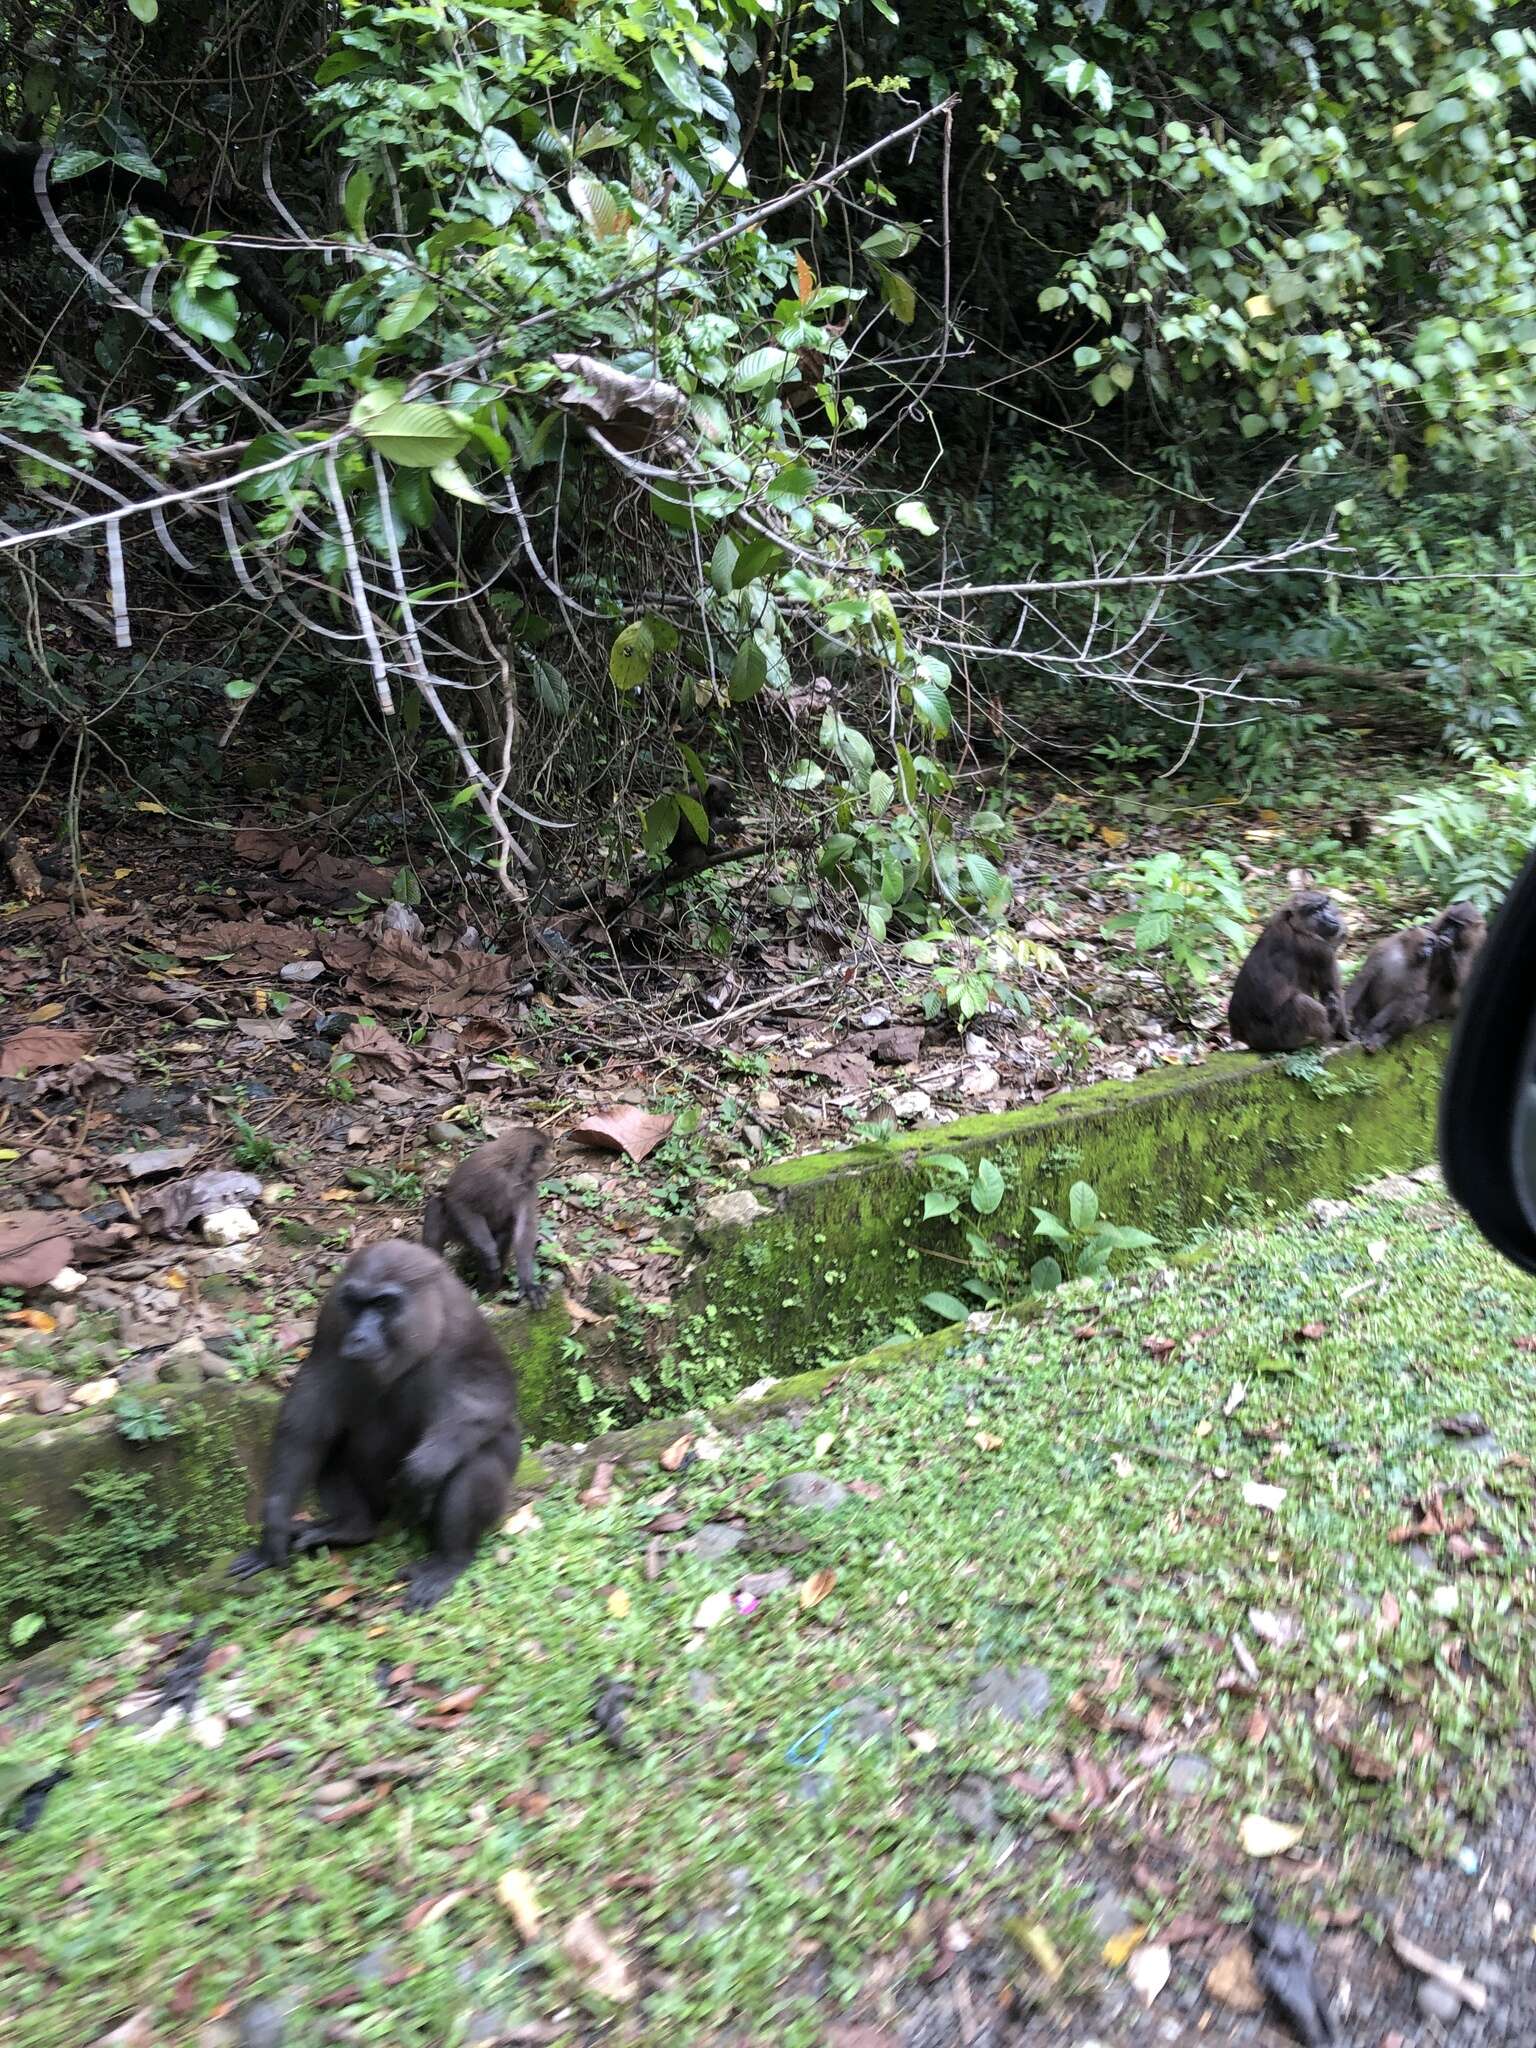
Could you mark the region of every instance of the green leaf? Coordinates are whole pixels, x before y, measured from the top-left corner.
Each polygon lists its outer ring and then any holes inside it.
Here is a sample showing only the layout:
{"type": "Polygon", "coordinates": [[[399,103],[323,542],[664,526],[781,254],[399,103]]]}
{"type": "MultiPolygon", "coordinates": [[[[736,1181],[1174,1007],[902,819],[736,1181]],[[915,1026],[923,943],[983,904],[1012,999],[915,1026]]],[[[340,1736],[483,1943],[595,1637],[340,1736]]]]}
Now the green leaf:
{"type": "Polygon", "coordinates": [[[709,817],[703,806],[697,798],[678,792],[676,801],[681,817],[687,820],[701,844],[708,845],[710,837],[709,817]]]}
{"type": "Polygon", "coordinates": [[[652,44],[651,54],[653,66],[663,86],[674,101],[693,115],[702,115],[704,105],[699,79],[693,66],[685,62],[663,42],[652,44]]]}
{"type": "Polygon", "coordinates": [[[882,297],[895,318],[903,325],[911,325],[916,313],[916,297],[914,289],[904,275],[884,266],[878,266],[882,297]]]}
{"type": "Polygon", "coordinates": [[[643,845],[648,853],[659,858],[664,854],[676,835],[681,816],[676,796],[665,794],[648,807],[642,814],[641,824],[643,845]]]}
{"type": "Polygon", "coordinates": [[[1090,394],[1097,405],[1102,406],[1107,405],[1116,396],[1116,387],[1109,374],[1101,372],[1092,379],[1089,388],[1090,394]]]}
{"type": "Polygon", "coordinates": [[[895,518],[899,524],[930,537],[936,535],[939,529],[930,511],[921,501],[909,500],[896,505],[895,518]]]}
{"type": "Polygon", "coordinates": [[[456,461],[434,464],[430,472],[433,482],[450,495],[464,502],[485,508],[491,503],[459,466],[456,461]]]}
{"type": "Polygon", "coordinates": [[[979,1214],[992,1214],[999,1207],[1006,1189],[1004,1176],[994,1161],[985,1157],[978,1163],[970,1191],[970,1199],[973,1207],[979,1214]]]}
{"type": "Polygon", "coordinates": [[[889,808],[895,797],[895,784],[891,777],[882,770],[877,769],[870,774],[867,793],[868,806],[874,816],[881,816],[889,808]]]}
{"type": "Polygon", "coordinates": [[[971,1313],[969,1305],[954,1295],[940,1290],[922,1296],[922,1305],[946,1322],[963,1323],[971,1313]]]}
{"type": "Polygon", "coordinates": [[[1040,293],[1038,299],[1038,309],[1042,312],[1053,311],[1068,303],[1069,295],[1066,289],[1060,286],[1054,285],[1044,288],[1040,293]]]}
{"type": "Polygon", "coordinates": [[[1069,1217],[1074,1230],[1084,1231],[1099,1218],[1099,1202],[1095,1189],[1083,1180],[1072,1184],[1069,1194],[1069,1217]]]}
{"type": "Polygon", "coordinates": [[[768,677],[768,666],[766,654],[755,638],[748,638],[739,648],[733,661],[727,689],[728,700],[735,705],[750,701],[766,684],[768,677]]]}
{"type": "Polygon", "coordinates": [[[351,423],[354,430],[388,460],[410,469],[431,469],[454,460],[470,438],[468,432],[456,423],[446,408],[430,402],[399,400],[380,392],[365,393],[352,408],[351,423]]]}
{"type": "Polygon", "coordinates": [[[1054,1257],[1044,1256],[1031,1266],[1030,1281],[1033,1290],[1041,1293],[1055,1290],[1063,1284],[1064,1276],[1061,1265],[1054,1257]]]}
{"type": "Polygon", "coordinates": [[[255,682],[240,677],[227,682],[224,687],[224,695],[233,702],[246,701],[256,693],[257,686],[255,682]]]}
{"type": "Polygon", "coordinates": [[[712,586],[719,596],[725,597],[731,594],[735,572],[740,558],[740,551],[736,542],[730,534],[722,534],[716,544],[712,554],[708,572],[712,586]]]}
{"type": "Polygon", "coordinates": [[[942,691],[927,683],[913,683],[910,687],[914,712],[936,735],[943,736],[950,731],[952,713],[947,697],[942,691]]]}
{"type": "Polygon", "coordinates": [[[154,23],[158,15],[158,0],[128,0],[129,10],[139,22],[145,25],[154,23]]]}
{"type": "Polygon", "coordinates": [[[1071,1244],[1071,1234],[1065,1225],[1051,1212],[1036,1207],[1034,1211],[1038,1220],[1033,1235],[1067,1245],[1071,1244]]]}
{"type": "Polygon", "coordinates": [[[430,283],[422,282],[413,290],[394,300],[377,325],[376,332],[379,339],[386,342],[401,339],[422,325],[438,307],[438,293],[430,283]]]}
{"type": "Polygon", "coordinates": [[[134,216],[125,222],[122,230],[124,243],[133,259],[146,267],[163,260],[166,255],[166,245],[159,222],[144,216],[134,216]]]}
{"type": "Polygon", "coordinates": [[[689,775],[699,791],[706,790],[708,780],[707,772],[700,757],[692,747],[683,742],[678,741],[678,750],[689,775]]]}
{"type": "Polygon", "coordinates": [[[359,166],[349,174],[343,190],[342,201],[344,217],[355,241],[367,241],[366,221],[368,206],[374,190],[374,179],[366,169],[359,166]]]}
{"type": "Polygon", "coordinates": [[[930,1220],[937,1216],[952,1216],[958,1208],[960,1197],[956,1191],[945,1189],[930,1189],[924,1196],[923,1220],[930,1220]]]}
{"type": "Polygon", "coordinates": [[[169,308],[172,318],[187,334],[220,345],[232,341],[238,328],[239,312],[237,299],[230,290],[196,291],[182,279],[173,286],[169,296],[169,308]]]}
{"type": "Polygon", "coordinates": [[[790,352],[780,347],[765,347],[751,352],[737,364],[731,378],[732,389],[742,392],[758,390],[767,386],[782,383],[794,360],[790,352]]]}
{"type": "Polygon", "coordinates": [[[609,662],[610,679],[619,691],[626,693],[636,689],[649,677],[656,652],[654,637],[648,624],[642,619],[625,628],[615,639],[610,649],[609,662]]]}

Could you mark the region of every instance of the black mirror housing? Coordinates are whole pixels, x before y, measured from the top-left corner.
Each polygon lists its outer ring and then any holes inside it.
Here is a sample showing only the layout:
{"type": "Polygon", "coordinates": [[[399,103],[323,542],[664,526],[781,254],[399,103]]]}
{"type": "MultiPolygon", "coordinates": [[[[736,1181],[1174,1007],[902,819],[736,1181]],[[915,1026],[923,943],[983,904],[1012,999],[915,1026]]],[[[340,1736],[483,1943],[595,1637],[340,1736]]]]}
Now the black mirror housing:
{"type": "Polygon", "coordinates": [[[1533,853],[1497,914],[1463,995],[1440,1098],[1439,1156],[1448,1189],[1495,1248],[1528,1271],[1536,1272],[1536,857],[1533,853]]]}

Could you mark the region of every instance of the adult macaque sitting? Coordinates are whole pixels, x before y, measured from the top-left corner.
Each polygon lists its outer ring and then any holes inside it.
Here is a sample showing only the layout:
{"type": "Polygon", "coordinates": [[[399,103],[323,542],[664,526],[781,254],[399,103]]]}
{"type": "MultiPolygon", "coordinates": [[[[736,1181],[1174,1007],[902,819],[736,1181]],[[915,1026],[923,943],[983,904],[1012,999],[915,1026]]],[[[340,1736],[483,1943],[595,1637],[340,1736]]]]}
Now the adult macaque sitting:
{"type": "Polygon", "coordinates": [[[260,1542],[230,1567],[237,1578],[284,1567],[292,1556],[323,1547],[367,1544],[391,1508],[426,1526],[432,1548],[412,1569],[406,1606],[423,1609],[440,1599],[471,1561],[482,1538],[500,1520],[522,1447],[515,1376],[470,1293],[434,1252],[400,1240],[366,1248],[350,1259],[321,1306],[313,1344],[281,1404],[269,1462],[260,1542]],[[312,1491],[322,1512],[314,1523],[296,1520],[297,1511],[312,1491]]]}
{"type": "Polygon", "coordinates": [[[1320,891],[1300,892],[1268,921],[1238,973],[1227,1012],[1233,1036],[1258,1052],[1289,1051],[1348,1037],[1348,1027],[1335,950],[1344,930],[1342,918],[1330,898],[1320,891]]]}

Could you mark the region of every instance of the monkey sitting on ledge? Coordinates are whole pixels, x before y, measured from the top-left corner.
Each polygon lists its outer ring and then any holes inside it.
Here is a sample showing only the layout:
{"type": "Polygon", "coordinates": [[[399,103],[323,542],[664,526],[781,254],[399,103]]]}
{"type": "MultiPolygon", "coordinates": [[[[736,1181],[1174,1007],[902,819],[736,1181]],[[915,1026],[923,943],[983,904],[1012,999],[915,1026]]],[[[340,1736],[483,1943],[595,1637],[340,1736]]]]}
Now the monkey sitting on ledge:
{"type": "Polygon", "coordinates": [[[282,1401],[269,1460],[260,1543],[233,1561],[231,1573],[241,1578],[286,1566],[292,1556],[323,1547],[367,1544],[391,1508],[426,1526],[430,1554],[412,1567],[406,1607],[421,1610],[439,1601],[469,1564],[485,1534],[500,1521],[521,1451],[516,1379],[474,1298],[434,1252],[399,1240],[369,1247],[352,1256],[321,1306],[312,1347],[282,1401]],[[312,1490],[322,1513],[317,1522],[298,1521],[296,1513],[312,1490]]]}
{"type": "Polygon", "coordinates": [[[1337,908],[1324,892],[1308,891],[1298,894],[1268,921],[1238,973],[1227,1012],[1232,1035],[1256,1051],[1280,1052],[1347,1038],[1349,1033],[1335,950],[1345,928],[1337,908]]]}

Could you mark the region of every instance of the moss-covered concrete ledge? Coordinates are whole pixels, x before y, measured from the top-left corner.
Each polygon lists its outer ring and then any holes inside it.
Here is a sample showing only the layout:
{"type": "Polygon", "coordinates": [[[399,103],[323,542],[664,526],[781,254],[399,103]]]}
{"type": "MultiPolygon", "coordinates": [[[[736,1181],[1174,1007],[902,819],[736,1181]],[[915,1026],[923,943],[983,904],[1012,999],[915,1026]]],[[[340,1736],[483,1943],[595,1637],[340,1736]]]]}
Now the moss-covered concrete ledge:
{"type": "Polygon", "coordinates": [[[935,1289],[953,1293],[971,1264],[955,1222],[922,1219],[923,1195],[936,1182],[928,1161],[936,1151],[997,1162],[1008,1178],[1006,1195],[992,1216],[967,1220],[1012,1251],[1020,1276],[1046,1246],[1034,1234],[1033,1205],[1063,1213],[1073,1181],[1091,1183],[1107,1219],[1147,1230],[1170,1249],[1204,1226],[1282,1211],[1321,1195],[1338,1195],[1381,1172],[1414,1168],[1433,1157],[1436,1105],[1449,1033],[1440,1027],[1374,1056],[1350,1048],[1331,1057],[1318,1084],[1295,1078],[1276,1062],[1237,1053],[1061,1095],[1021,1111],[968,1118],[842,1151],[787,1160],[759,1170],[747,1184],[774,1212],[715,1245],[679,1299],[670,1377],[687,1399],[722,1397],[757,1374],[797,1372],[922,1325],[921,1296],[935,1289]]]}
{"type": "MultiPolygon", "coordinates": [[[[1023,1111],[936,1126],[891,1142],[766,1167],[748,1183],[769,1212],[743,1227],[714,1232],[691,1269],[670,1325],[617,1312],[603,1327],[575,1329],[561,1306],[494,1314],[522,1373],[524,1422],[535,1447],[518,1476],[524,1487],[547,1483],[584,1459],[644,1460],[679,1433],[683,1411],[712,1411],[715,1426],[730,1429],[814,1397],[846,1373],[884,1369],[912,1355],[927,1290],[955,1291],[963,1242],[953,1223],[921,1220],[935,1150],[994,1159],[1008,1173],[1007,1195],[983,1228],[1009,1243],[1020,1278],[1038,1251],[1031,1204],[1063,1211],[1072,1181],[1090,1181],[1108,1218],[1148,1229],[1170,1250],[1201,1226],[1342,1193],[1382,1172],[1416,1167],[1430,1158],[1445,1034],[1429,1033],[1376,1058],[1344,1052],[1329,1061],[1323,1091],[1243,1054],[1084,1090],[1023,1111]],[[636,1411],[628,1380],[643,1370],[659,1420],[568,1452],[551,1438],[582,1439],[591,1410],[576,1398],[578,1373],[622,1416],[636,1411]],[[767,1377],[779,1382],[765,1399],[733,1401],[743,1388],[767,1377]]],[[[166,1390],[176,1433],[156,1443],[125,1444],[109,1414],[9,1425],[0,1436],[0,1636],[22,1616],[39,1616],[52,1631],[138,1600],[146,1573],[188,1568],[243,1541],[277,1402],[269,1388],[210,1385],[188,1395],[166,1390]]]]}

